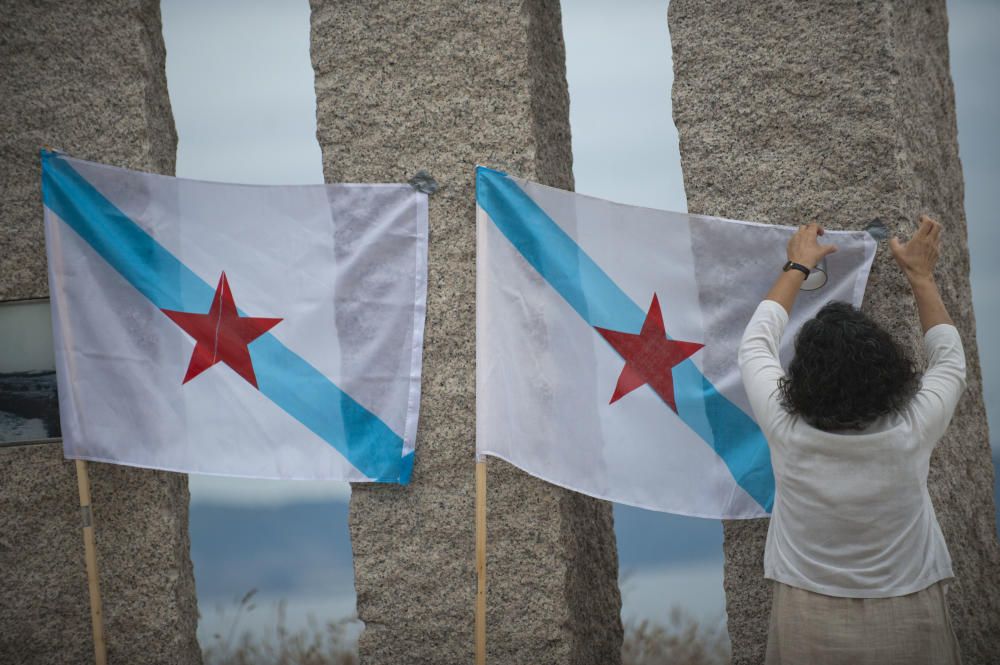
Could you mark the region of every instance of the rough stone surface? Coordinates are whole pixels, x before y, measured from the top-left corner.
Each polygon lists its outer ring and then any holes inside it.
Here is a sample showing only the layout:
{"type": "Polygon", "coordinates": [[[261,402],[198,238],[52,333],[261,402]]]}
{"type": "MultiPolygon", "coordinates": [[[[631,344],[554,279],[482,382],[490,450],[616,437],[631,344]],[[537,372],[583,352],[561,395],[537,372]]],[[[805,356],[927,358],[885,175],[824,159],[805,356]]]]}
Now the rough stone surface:
{"type": "MultiPolygon", "coordinates": [[[[1000,652],[1000,557],[994,523],[993,479],[969,280],[969,263],[953,91],[949,68],[945,3],[941,0],[863,0],[799,3],[788,0],[671,0],[669,12],[675,71],[672,108],[679,135],[688,205],[692,212],[774,223],[794,224],[815,219],[834,229],[860,229],[877,217],[893,232],[909,236],[921,211],[940,219],[945,227],[938,279],[944,300],[964,340],[968,362],[968,387],[949,430],[933,454],[929,483],[931,495],[953,559],[956,579],[950,594],[950,609],[965,663],[993,663],[1000,652]]],[[[761,574],[766,521],[726,523],[725,536],[727,610],[735,663],[762,663],[771,593],[761,574]]],[[[919,326],[912,297],[885,244],[881,243],[865,299],[865,310],[893,331],[921,359],[919,326]]]]}
{"type": "MultiPolygon", "coordinates": [[[[359,617],[367,624],[359,648],[364,663],[467,663],[472,661],[475,587],[474,550],[474,410],[475,248],[474,165],[483,163],[563,188],[572,188],[568,102],[559,6],[555,1],[535,0],[471,3],[464,0],[392,0],[358,3],[312,0],[312,51],[318,106],[318,133],[327,181],[405,181],[424,168],[442,185],[430,201],[429,285],[420,430],[413,482],[407,487],[355,485],[350,504],[359,617]]],[[[616,552],[610,505],[545,484],[493,458],[488,463],[488,656],[491,663],[619,663],[621,629],[616,552]]]]}
{"type": "MultiPolygon", "coordinates": [[[[158,1],[148,0],[121,2],[86,0],[34,3],[3,0],[0,4],[0,234],[0,301],[47,296],[38,150],[44,143],[73,155],[137,169],[173,174],[176,139],[167,93],[158,1]]],[[[90,471],[109,663],[201,663],[196,636],[197,609],[187,527],[188,495],[186,476],[92,463],[90,471]]],[[[93,650],[75,470],[57,444],[0,449],[0,663],[36,664],[93,662],[93,650]]]]}

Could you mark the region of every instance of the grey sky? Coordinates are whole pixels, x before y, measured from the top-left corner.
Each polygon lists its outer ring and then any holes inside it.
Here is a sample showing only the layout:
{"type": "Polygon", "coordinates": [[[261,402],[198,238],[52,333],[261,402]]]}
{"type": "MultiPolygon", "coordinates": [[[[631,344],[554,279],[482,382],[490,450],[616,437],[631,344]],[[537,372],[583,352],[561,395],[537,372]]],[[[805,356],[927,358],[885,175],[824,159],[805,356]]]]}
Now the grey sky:
{"type": "Polygon", "coordinates": [[[162,0],[161,9],[167,53],[167,77],[172,108],[179,137],[177,175],[190,178],[259,184],[296,184],[324,182],[319,147],[315,137],[315,98],[309,50],[310,18],[308,0],[162,0]]]}
{"type": "Polygon", "coordinates": [[[51,317],[47,303],[43,301],[16,301],[0,304],[0,373],[45,370],[54,370],[53,338],[51,317]]]}
{"type": "Polygon", "coordinates": [[[995,457],[1000,451],[1000,437],[997,432],[1000,422],[1000,349],[995,342],[1000,333],[1000,227],[997,223],[997,212],[1000,207],[1000,134],[996,123],[1000,117],[1000,88],[997,84],[997,66],[1000,62],[1000,43],[996,39],[1000,26],[1000,4],[992,0],[950,0],[948,4],[950,23],[949,35],[952,73],[955,89],[960,151],[965,181],[965,201],[968,229],[973,299],[987,411],[991,426],[991,440],[995,457]]]}
{"type": "Polygon", "coordinates": [[[677,135],[671,116],[672,58],[666,19],[667,0],[645,0],[617,4],[612,13],[607,3],[597,0],[572,0],[563,3],[563,22],[567,56],[567,75],[571,99],[570,114],[576,190],[586,194],[637,205],[680,211],[686,211],[677,135]]]}
{"type": "MultiPolygon", "coordinates": [[[[315,102],[309,51],[309,9],[307,0],[163,0],[162,8],[171,101],[179,136],[177,175],[199,179],[272,184],[322,182],[320,154],[315,138],[315,102]]],[[[626,203],[676,210],[686,210],[676,133],[670,111],[671,62],[665,0],[638,0],[610,5],[599,0],[565,0],[563,10],[577,191],[626,203]]],[[[988,410],[995,420],[1000,411],[1000,354],[990,341],[1000,335],[1000,264],[1000,226],[993,221],[1000,199],[1000,137],[996,130],[1000,96],[995,73],[1000,51],[994,36],[1000,32],[1000,5],[988,0],[954,0],[949,3],[952,70],[955,83],[961,157],[964,165],[973,291],[988,410]]],[[[345,496],[348,488],[341,484],[268,483],[191,476],[193,499],[268,502],[326,495],[345,496]]]]}

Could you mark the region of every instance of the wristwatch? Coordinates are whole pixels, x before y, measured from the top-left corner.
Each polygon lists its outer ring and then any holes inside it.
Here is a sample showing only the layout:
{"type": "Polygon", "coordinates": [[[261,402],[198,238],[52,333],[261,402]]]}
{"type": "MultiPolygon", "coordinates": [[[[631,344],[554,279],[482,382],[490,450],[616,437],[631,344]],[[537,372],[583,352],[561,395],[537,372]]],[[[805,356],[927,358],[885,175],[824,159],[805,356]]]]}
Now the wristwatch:
{"type": "Polygon", "coordinates": [[[789,260],[784,265],[782,269],[785,273],[786,272],[792,269],[802,271],[807,279],[811,271],[811,270],[805,266],[798,263],[793,262],[789,260]]]}

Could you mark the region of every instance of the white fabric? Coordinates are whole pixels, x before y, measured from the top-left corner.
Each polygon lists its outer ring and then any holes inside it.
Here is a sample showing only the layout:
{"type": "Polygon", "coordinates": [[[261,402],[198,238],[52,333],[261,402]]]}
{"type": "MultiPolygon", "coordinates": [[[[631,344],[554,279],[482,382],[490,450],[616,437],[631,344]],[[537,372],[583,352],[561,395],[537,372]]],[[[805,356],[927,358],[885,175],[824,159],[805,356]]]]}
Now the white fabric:
{"type": "Polygon", "coordinates": [[[781,304],[764,299],[748,324],[740,347],[739,362],[755,416],[770,444],[777,491],[765,547],[765,576],[788,585],[832,596],[875,598],[906,595],[953,576],[950,557],[927,490],[927,477],[931,452],[944,433],[965,386],[965,358],[961,340],[954,325],[937,325],[925,332],[924,343],[928,361],[919,392],[902,412],[883,417],[858,434],[820,431],[787,412],[780,404],[776,383],[784,374],[777,352],[789,318],[781,304]]]}
{"type": "MultiPolygon", "coordinates": [[[[403,443],[398,455],[413,453],[417,422],[426,281],[427,196],[405,185],[248,186],[205,182],[146,174],[58,156],[47,158],[65,162],[130,219],[214,290],[224,270],[242,316],[282,318],[269,333],[385,424],[403,443]]],[[[261,478],[375,480],[356,468],[343,453],[221,362],[182,385],[195,342],[48,206],[45,218],[62,427],[66,457],[178,471],[261,478]]],[[[211,297],[190,311],[208,313],[211,297]]],[[[315,405],[317,409],[338,409],[337,403],[315,405]]],[[[358,436],[347,424],[343,437],[358,436]]]]}
{"type": "MultiPolygon", "coordinates": [[[[766,515],[766,510],[739,485],[723,459],[646,384],[609,405],[625,361],[535,269],[480,206],[477,213],[477,454],[497,456],[542,479],[589,495],[649,509],[710,518],[746,518],[766,515]]],[[[691,360],[725,397],[745,413],[750,413],[735,361],[738,344],[746,319],[784,261],[784,247],[793,229],[627,206],[511,178],[645,313],[655,292],[658,296],[667,337],[706,344],[691,360]]],[[[818,291],[802,293],[802,320],[816,312],[830,298],[860,303],[874,251],[874,241],[865,233],[830,232],[827,238],[843,247],[830,257],[830,282],[818,291]]]]}

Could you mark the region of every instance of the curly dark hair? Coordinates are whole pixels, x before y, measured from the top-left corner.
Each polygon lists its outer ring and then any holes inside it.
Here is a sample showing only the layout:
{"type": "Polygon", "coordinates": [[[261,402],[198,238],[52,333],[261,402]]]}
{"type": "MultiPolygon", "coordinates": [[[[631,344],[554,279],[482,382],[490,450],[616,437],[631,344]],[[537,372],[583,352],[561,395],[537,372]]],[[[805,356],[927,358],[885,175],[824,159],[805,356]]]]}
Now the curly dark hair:
{"type": "Polygon", "coordinates": [[[795,338],[794,355],[787,374],[779,383],[781,403],[790,413],[798,415],[814,427],[825,431],[862,429],[879,417],[901,410],[918,390],[920,377],[911,358],[892,336],[859,310],[844,302],[831,302],[824,306],[815,317],[804,324],[795,338]]]}

